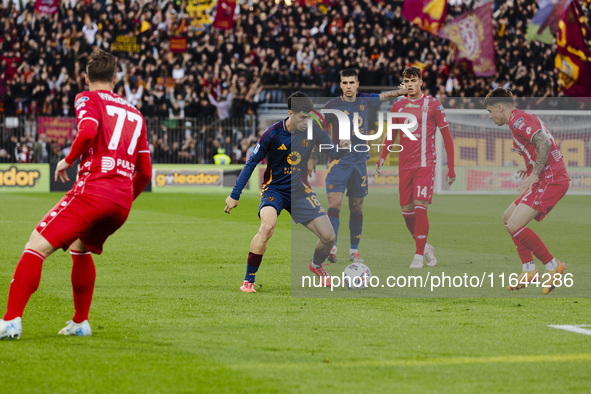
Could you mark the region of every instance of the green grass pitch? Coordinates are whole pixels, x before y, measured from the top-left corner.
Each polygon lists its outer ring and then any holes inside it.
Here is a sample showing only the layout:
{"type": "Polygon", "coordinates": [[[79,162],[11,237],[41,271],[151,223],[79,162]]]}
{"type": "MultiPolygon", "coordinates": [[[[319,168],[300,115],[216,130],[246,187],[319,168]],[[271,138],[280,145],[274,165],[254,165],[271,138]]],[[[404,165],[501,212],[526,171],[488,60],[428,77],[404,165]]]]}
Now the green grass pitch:
{"type": "MultiPolygon", "coordinates": [[[[94,336],[86,338],[56,336],[73,313],[70,281],[71,256],[60,251],[46,260],[39,290],[33,296],[23,316],[23,335],[19,341],[0,341],[0,392],[140,392],[325,392],[348,393],[371,392],[591,392],[591,337],[547,327],[551,324],[591,325],[589,298],[553,297],[476,298],[467,293],[465,298],[291,298],[291,227],[289,215],[282,214],[257,277],[257,294],[245,294],[237,291],[243,276],[249,243],[258,228],[256,194],[245,195],[230,216],[223,213],[225,194],[192,195],[188,194],[144,194],[138,199],[125,226],[107,241],[103,255],[96,257],[97,279],[90,320],[94,336]]],[[[438,248],[439,268],[460,272],[465,264],[483,262],[488,266],[498,261],[500,270],[518,271],[519,265],[514,248],[501,223],[502,212],[511,201],[511,196],[447,196],[436,196],[430,210],[430,241],[438,248]]],[[[591,277],[587,277],[591,214],[589,197],[567,196],[542,224],[531,225],[556,256],[565,260],[576,281],[591,294],[591,277]]],[[[6,194],[0,196],[0,305],[3,314],[11,278],[28,236],[40,218],[61,198],[60,194],[6,194]]],[[[414,248],[393,199],[382,212],[368,205],[362,250],[368,258],[377,247],[388,247],[401,270],[409,264],[414,248]]],[[[340,237],[341,260],[346,260],[348,225],[343,213],[340,237]]],[[[313,250],[311,246],[298,251],[308,260],[313,250]]],[[[338,274],[345,264],[329,267],[331,273],[338,274]]]]}

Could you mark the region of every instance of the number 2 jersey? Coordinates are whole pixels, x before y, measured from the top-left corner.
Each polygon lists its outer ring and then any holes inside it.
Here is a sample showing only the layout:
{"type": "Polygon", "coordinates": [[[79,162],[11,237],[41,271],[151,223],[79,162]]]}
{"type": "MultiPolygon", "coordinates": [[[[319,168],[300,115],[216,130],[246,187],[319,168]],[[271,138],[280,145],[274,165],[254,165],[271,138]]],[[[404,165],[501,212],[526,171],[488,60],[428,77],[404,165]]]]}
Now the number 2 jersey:
{"type": "Polygon", "coordinates": [[[131,208],[134,197],[133,177],[139,153],[149,154],[146,126],[143,116],[135,107],[119,96],[109,91],[99,90],[83,92],[76,96],[75,105],[77,125],[79,131],[76,138],[87,138],[82,131],[85,122],[94,122],[99,127],[90,147],[81,155],[78,177],[70,193],[78,195],[84,194],[101,196],[127,208],[131,208]]]}
{"type": "Polygon", "coordinates": [[[558,147],[555,140],[548,130],[545,124],[537,116],[515,108],[510,115],[509,125],[513,138],[513,142],[514,146],[525,161],[528,176],[532,173],[537,157],[537,148],[532,142],[533,136],[538,132],[544,133],[550,141],[551,146],[548,158],[543,169],[538,177],[539,181],[547,183],[555,183],[566,182],[570,180],[565,167],[563,156],[558,147]]]}

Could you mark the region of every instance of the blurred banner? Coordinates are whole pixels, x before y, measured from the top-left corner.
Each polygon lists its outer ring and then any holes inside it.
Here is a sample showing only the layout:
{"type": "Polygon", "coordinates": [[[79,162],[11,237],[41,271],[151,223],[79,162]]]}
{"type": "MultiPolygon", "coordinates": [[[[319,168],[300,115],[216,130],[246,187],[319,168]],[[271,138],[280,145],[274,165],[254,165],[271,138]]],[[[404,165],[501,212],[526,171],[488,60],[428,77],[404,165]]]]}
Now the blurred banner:
{"type": "MultiPolygon", "coordinates": [[[[221,166],[213,165],[153,164],[152,171],[151,191],[156,192],[197,192],[211,190],[219,190],[225,188],[233,188],[244,165],[225,165],[221,166]]],[[[253,190],[259,193],[258,182],[258,173],[256,170],[244,190],[253,190]],[[252,188],[253,184],[256,189],[252,188]]]]}
{"type": "Polygon", "coordinates": [[[548,44],[552,44],[553,39],[558,30],[558,24],[566,8],[572,0],[539,0],[538,3],[539,10],[531,20],[527,30],[526,39],[530,41],[534,39],[548,44]]]}
{"type": "Polygon", "coordinates": [[[590,28],[584,21],[584,15],[580,7],[576,1],[572,1],[559,22],[559,29],[557,37],[557,54],[555,60],[555,65],[559,72],[559,83],[562,87],[565,95],[573,97],[591,97],[591,47],[589,43],[591,39],[591,33],[590,28]]]}
{"type": "Polygon", "coordinates": [[[115,42],[113,42],[111,47],[113,51],[133,53],[140,53],[140,47],[137,37],[135,37],[124,35],[117,35],[115,42]]]}
{"type": "Polygon", "coordinates": [[[236,0],[219,0],[218,2],[217,9],[213,25],[214,28],[226,30],[230,30],[233,28],[234,18],[234,13],[236,6],[236,0]]]}
{"type": "Polygon", "coordinates": [[[496,74],[492,24],[492,10],[490,4],[486,4],[477,9],[466,13],[446,24],[438,35],[453,42],[456,47],[456,61],[466,61],[469,65],[468,69],[478,76],[492,76],[496,74]]]}
{"type": "Polygon", "coordinates": [[[39,13],[53,14],[57,13],[59,4],[59,0],[36,0],[35,5],[35,11],[39,13]]]}
{"type": "Polygon", "coordinates": [[[49,192],[49,180],[50,176],[48,164],[0,164],[0,192],[49,192]]]}
{"type": "Polygon", "coordinates": [[[187,38],[185,37],[171,37],[170,40],[170,48],[171,52],[175,52],[176,53],[180,52],[182,53],[187,51],[187,38]]]}
{"type": "Polygon", "coordinates": [[[217,2],[213,0],[189,0],[186,7],[186,10],[190,17],[191,21],[191,26],[193,30],[203,30],[203,25],[207,25],[211,24],[210,12],[213,7],[217,2]]]}
{"type": "Polygon", "coordinates": [[[49,141],[55,140],[59,145],[63,145],[67,139],[72,140],[76,129],[76,118],[50,117],[40,117],[38,121],[38,135],[46,135],[46,140],[49,141]]]}
{"type": "Polygon", "coordinates": [[[427,31],[435,35],[437,35],[442,26],[447,14],[447,0],[405,0],[403,7],[403,12],[402,14],[404,18],[419,26],[423,30],[427,31]]]}

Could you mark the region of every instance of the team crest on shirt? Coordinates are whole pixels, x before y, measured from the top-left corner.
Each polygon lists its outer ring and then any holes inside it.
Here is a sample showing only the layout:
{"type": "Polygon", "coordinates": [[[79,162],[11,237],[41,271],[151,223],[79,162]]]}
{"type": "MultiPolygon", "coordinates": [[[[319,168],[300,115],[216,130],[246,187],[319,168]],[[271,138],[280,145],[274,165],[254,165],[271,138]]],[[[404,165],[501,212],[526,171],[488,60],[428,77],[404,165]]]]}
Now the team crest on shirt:
{"type": "Polygon", "coordinates": [[[306,139],[302,140],[302,143],[301,143],[304,148],[308,148],[310,144],[310,140],[306,139]]]}
{"type": "Polygon", "coordinates": [[[287,158],[287,162],[291,165],[294,166],[300,163],[301,159],[301,155],[300,153],[296,151],[292,151],[288,156],[287,158]]]}
{"type": "Polygon", "coordinates": [[[268,199],[268,201],[272,202],[276,199],[272,196],[270,196],[266,199],[268,199]]]}
{"type": "Polygon", "coordinates": [[[362,113],[365,109],[364,105],[362,103],[359,108],[361,112],[362,110],[362,113]]]}

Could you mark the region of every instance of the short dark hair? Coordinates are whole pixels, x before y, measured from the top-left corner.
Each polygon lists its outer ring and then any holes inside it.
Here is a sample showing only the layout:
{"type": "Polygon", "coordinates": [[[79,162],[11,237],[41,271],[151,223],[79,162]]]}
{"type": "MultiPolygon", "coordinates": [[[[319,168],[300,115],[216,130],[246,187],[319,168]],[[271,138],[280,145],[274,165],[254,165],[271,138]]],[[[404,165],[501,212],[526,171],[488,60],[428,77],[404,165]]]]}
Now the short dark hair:
{"type": "Polygon", "coordinates": [[[341,79],[344,77],[356,77],[354,78],[358,80],[358,74],[356,70],[351,68],[347,68],[349,69],[344,69],[340,71],[340,77],[341,79]]]}
{"type": "Polygon", "coordinates": [[[512,92],[510,89],[502,88],[497,88],[488,93],[484,101],[484,107],[492,106],[498,104],[505,104],[514,105],[514,97],[512,92]]]}
{"type": "Polygon", "coordinates": [[[418,79],[422,79],[422,74],[421,70],[417,67],[413,66],[410,66],[405,69],[402,74],[403,78],[408,78],[417,77],[418,79]]]}
{"type": "Polygon", "coordinates": [[[310,112],[313,108],[313,104],[310,98],[304,92],[298,91],[288,97],[287,103],[288,109],[295,113],[302,112],[310,112]],[[295,101],[292,99],[296,99],[295,101]]]}
{"type": "Polygon", "coordinates": [[[90,59],[87,65],[87,71],[90,82],[112,82],[117,68],[117,58],[104,50],[97,49],[90,55],[90,59]]]}

